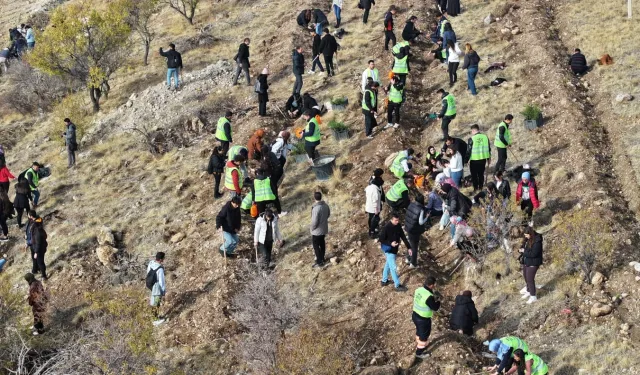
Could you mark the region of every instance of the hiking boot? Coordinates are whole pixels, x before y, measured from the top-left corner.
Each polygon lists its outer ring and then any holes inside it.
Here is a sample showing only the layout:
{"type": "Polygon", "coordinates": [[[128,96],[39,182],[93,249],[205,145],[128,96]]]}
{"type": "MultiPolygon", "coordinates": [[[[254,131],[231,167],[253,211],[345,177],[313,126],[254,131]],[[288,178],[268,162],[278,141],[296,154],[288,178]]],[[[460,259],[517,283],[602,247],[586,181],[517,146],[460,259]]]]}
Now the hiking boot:
{"type": "Polygon", "coordinates": [[[367,138],[369,139],[373,139],[374,138],[373,135],[368,135],[367,138]]]}
{"type": "Polygon", "coordinates": [[[381,286],[382,287],[386,286],[392,283],[391,281],[382,281],[380,282],[381,286]]]}
{"type": "Polygon", "coordinates": [[[410,259],[409,258],[405,258],[404,260],[405,264],[410,264],[410,259]]]}
{"type": "Polygon", "coordinates": [[[394,126],[393,125],[392,123],[387,123],[383,128],[383,130],[387,129],[394,126]]]}
{"type": "Polygon", "coordinates": [[[404,292],[408,291],[408,288],[402,285],[397,286],[399,287],[395,287],[395,291],[398,292],[404,292]]]}
{"type": "Polygon", "coordinates": [[[214,194],[214,199],[219,199],[223,197],[223,194],[214,194]]]}
{"type": "Polygon", "coordinates": [[[6,236],[0,238],[0,242],[8,242],[9,240],[10,239],[6,236]]]}
{"type": "Polygon", "coordinates": [[[318,268],[322,267],[322,265],[316,262],[316,264],[315,262],[312,266],[312,268],[318,268]]]}
{"type": "Polygon", "coordinates": [[[287,215],[289,213],[286,211],[284,211],[280,213],[279,217],[282,217],[287,215]]]}

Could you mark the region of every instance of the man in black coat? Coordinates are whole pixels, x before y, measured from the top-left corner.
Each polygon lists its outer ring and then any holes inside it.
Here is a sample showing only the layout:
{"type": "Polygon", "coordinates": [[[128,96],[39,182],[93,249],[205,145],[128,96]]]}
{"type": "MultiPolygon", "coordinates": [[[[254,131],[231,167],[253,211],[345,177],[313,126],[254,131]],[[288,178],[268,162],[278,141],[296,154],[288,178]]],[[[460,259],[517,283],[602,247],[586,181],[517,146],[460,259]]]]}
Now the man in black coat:
{"type": "Polygon", "coordinates": [[[170,89],[171,87],[171,77],[174,76],[175,89],[178,90],[179,88],[179,79],[180,73],[183,67],[182,63],[181,54],[175,50],[175,44],[169,44],[170,49],[165,52],[161,47],[159,50],[159,54],[167,59],[167,88],[170,89]]]}
{"type": "Polygon", "coordinates": [[[473,335],[473,325],[479,323],[478,313],[473,300],[471,291],[462,291],[460,295],[456,296],[455,303],[450,319],[450,328],[454,330],[469,336],[473,335]]]}
{"type": "Polygon", "coordinates": [[[448,207],[449,212],[450,216],[459,216],[465,219],[471,211],[472,204],[471,200],[462,193],[456,188],[446,183],[442,185],[441,189],[445,194],[443,200],[448,207]]]}
{"type": "Polygon", "coordinates": [[[325,28],[324,31],[325,35],[323,36],[319,47],[319,51],[323,54],[325,62],[328,78],[335,74],[333,62],[333,55],[337,54],[338,46],[337,42],[334,36],[331,35],[328,28],[325,28]]]}
{"type": "Polygon", "coordinates": [[[310,32],[313,38],[312,49],[312,67],[310,71],[310,75],[315,73],[315,67],[318,66],[321,72],[324,72],[324,69],[321,63],[320,58],[320,54],[321,36],[316,33],[315,29],[310,32]]]}
{"type": "Polygon", "coordinates": [[[293,95],[300,95],[301,89],[303,85],[303,80],[302,75],[304,72],[305,63],[304,61],[303,48],[300,46],[293,50],[292,55],[293,72],[296,78],[295,83],[293,89],[293,95]]]}
{"type": "Polygon", "coordinates": [[[407,41],[412,42],[416,41],[415,40],[421,33],[415,26],[415,22],[417,21],[417,17],[415,16],[411,16],[409,20],[407,20],[404,28],[402,34],[402,38],[407,41]]]}
{"type": "Polygon", "coordinates": [[[249,72],[250,65],[249,60],[250,53],[249,50],[250,39],[246,37],[239,47],[238,52],[234,58],[236,62],[237,66],[235,77],[234,75],[233,85],[236,85],[240,74],[244,71],[248,86],[252,85],[251,84],[249,72]]]}
{"type": "Polygon", "coordinates": [[[46,267],[44,258],[48,247],[47,238],[47,234],[43,226],[43,219],[37,216],[36,212],[32,210],[29,213],[30,224],[29,231],[30,229],[31,244],[32,266],[32,273],[36,273],[40,272],[43,280],[46,281],[48,278],[46,272],[46,267]]]}
{"type": "Polygon", "coordinates": [[[360,4],[364,10],[363,19],[363,23],[367,25],[369,13],[372,5],[375,5],[375,0],[360,0],[360,4]]]}
{"type": "Polygon", "coordinates": [[[576,48],[573,55],[571,56],[569,61],[569,65],[573,73],[577,75],[585,74],[589,68],[586,59],[586,57],[582,54],[580,49],[576,48]]]}
{"type": "Polygon", "coordinates": [[[220,248],[220,254],[229,257],[235,257],[236,255],[234,251],[238,244],[239,240],[238,234],[241,228],[241,218],[240,205],[242,200],[240,196],[234,196],[230,201],[226,203],[216,217],[216,228],[223,236],[223,243],[220,248]]]}
{"type": "Polygon", "coordinates": [[[405,218],[405,228],[410,245],[411,252],[407,256],[407,260],[410,264],[410,268],[417,268],[418,251],[421,238],[426,229],[425,224],[427,223],[429,215],[424,203],[424,196],[421,194],[417,194],[415,200],[409,204],[405,218]]]}
{"type": "Polygon", "coordinates": [[[394,29],[394,23],[393,16],[397,13],[397,8],[393,4],[385,15],[384,21],[385,39],[385,50],[389,50],[389,41],[393,47],[396,43],[396,37],[393,31],[394,29]]]}
{"type": "Polygon", "coordinates": [[[369,139],[373,138],[372,132],[374,127],[378,125],[375,117],[377,112],[378,97],[378,89],[379,85],[378,82],[374,82],[371,78],[368,78],[368,82],[365,91],[363,95],[363,105],[368,109],[362,108],[362,112],[365,118],[365,134],[369,139]]]}

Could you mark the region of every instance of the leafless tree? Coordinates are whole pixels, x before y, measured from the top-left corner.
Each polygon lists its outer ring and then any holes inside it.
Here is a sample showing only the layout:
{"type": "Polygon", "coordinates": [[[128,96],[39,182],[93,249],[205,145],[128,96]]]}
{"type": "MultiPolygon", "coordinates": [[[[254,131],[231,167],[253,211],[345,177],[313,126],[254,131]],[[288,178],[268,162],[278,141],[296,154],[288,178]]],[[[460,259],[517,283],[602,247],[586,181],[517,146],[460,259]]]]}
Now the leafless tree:
{"type": "Polygon", "coordinates": [[[189,24],[193,25],[193,20],[195,12],[200,0],[165,0],[166,4],[184,17],[189,23],[189,24]]]}
{"type": "Polygon", "coordinates": [[[148,65],[148,57],[151,43],[155,38],[156,34],[151,27],[151,19],[160,9],[159,5],[161,0],[136,0],[133,4],[130,14],[130,20],[132,27],[137,33],[144,45],[144,54],[143,61],[145,66],[148,65]]]}

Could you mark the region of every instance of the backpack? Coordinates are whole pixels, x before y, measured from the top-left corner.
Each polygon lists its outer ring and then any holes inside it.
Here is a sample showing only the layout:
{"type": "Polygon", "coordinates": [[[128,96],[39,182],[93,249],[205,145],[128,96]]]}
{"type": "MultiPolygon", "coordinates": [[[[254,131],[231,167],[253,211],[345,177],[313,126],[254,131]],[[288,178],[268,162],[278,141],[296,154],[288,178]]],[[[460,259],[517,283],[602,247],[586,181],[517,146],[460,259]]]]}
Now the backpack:
{"type": "Polygon", "coordinates": [[[27,181],[26,174],[28,170],[29,169],[25,170],[18,175],[18,181],[27,181]]]}
{"type": "Polygon", "coordinates": [[[261,85],[259,80],[256,79],[256,82],[254,87],[254,91],[257,93],[262,93],[261,85]]]}
{"type": "Polygon", "coordinates": [[[399,152],[394,152],[385,159],[384,164],[386,167],[390,167],[397,156],[398,156],[399,152]]]}
{"type": "Polygon", "coordinates": [[[159,266],[158,268],[149,270],[149,271],[146,277],[146,287],[150,290],[152,290],[154,285],[158,282],[158,279],[157,272],[159,269],[163,269],[163,266],[159,266]]]}

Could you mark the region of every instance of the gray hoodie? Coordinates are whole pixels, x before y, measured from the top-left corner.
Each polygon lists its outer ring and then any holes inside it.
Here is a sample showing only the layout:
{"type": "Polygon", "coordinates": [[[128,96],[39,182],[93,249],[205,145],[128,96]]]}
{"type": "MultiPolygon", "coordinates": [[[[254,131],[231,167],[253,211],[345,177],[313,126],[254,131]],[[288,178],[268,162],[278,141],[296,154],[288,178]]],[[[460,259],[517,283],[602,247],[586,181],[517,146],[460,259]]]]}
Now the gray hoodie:
{"type": "Polygon", "coordinates": [[[65,138],[66,145],[76,144],[76,125],[72,123],[66,127],[65,138]]]}
{"type": "Polygon", "coordinates": [[[147,275],[150,270],[157,270],[157,282],[153,286],[151,293],[151,299],[152,301],[154,296],[164,296],[166,292],[166,286],[165,281],[164,268],[157,269],[163,265],[154,260],[153,260],[148,264],[147,271],[147,275]]]}
{"type": "Polygon", "coordinates": [[[330,209],[328,205],[323,201],[319,201],[314,203],[312,207],[310,231],[313,236],[320,236],[328,234],[328,219],[330,216],[330,209]]]}

